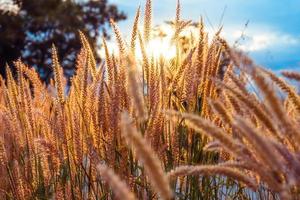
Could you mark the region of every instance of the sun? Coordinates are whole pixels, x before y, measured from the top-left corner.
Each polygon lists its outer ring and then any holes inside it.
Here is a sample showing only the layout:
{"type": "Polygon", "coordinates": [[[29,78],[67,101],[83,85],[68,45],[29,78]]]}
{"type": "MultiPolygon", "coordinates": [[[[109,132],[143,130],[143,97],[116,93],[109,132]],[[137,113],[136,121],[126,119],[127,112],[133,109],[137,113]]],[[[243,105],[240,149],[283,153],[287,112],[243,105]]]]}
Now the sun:
{"type": "MultiPolygon", "coordinates": [[[[157,27],[153,30],[151,39],[150,39],[149,43],[145,45],[145,49],[147,53],[147,55],[155,58],[156,59],[160,57],[164,57],[166,59],[171,59],[175,57],[176,55],[176,47],[174,43],[173,45],[171,41],[174,33],[174,29],[167,25],[162,25],[164,26],[157,27]]],[[[136,51],[136,55],[138,59],[142,58],[141,52],[140,45],[138,45],[136,51]]]]}
{"type": "MultiPolygon", "coordinates": [[[[175,31],[174,27],[168,24],[164,24],[159,26],[154,27],[151,34],[151,38],[148,43],[149,44],[144,44],[145,46],[145,50],[149,58],[152,57],[156,60],[162,57],[166,60],[170,60],[176,57],[176,46],[173,40],[173,43],[172,41],[175,31]]],[[[196,33],[198,30],[194,27],[187,27],[186,29],[181,32],[180,36],[183,36],[190,37],[192,33],[192,35],[197,35],[196,33]]],[[[107,44],[109,48],[110,53],[118,54],[118,45],[113,41],[107,41],[107,44]]],[[[143,58],[141,48],[141,46],[138,41],[136,47],[135,52],[135,56],[138,60],[142,60],[143,58]]],[[[102,47],[99,53],[101,57],[105,57],[104,49],[102,47]]],[[[140,27],[141,31],[143,27],[140,27]]]]}
{"type": "Polygon", "coordinates": [[[147,50],[148,55],[152,56],[155,58],[163,57],[166,59],[171,59],[175,57],[176,55],[176,46],[171,44],[169,40],[157,38],[149,41],[149,43],[146,47],[146,52],[147,50]]]}

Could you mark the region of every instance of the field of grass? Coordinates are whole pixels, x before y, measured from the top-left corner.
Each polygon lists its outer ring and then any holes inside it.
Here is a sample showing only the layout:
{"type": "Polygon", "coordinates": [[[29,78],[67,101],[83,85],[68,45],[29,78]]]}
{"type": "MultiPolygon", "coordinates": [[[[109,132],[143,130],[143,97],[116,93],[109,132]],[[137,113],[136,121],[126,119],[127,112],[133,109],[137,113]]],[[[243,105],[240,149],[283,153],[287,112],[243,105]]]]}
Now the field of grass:
{"type": "Polygon", "coordinates": [[[220,35],[221,29],[210,39],[201,20],[198,24],[198,31],[183,43],[181,33],[192,21],[181,21],[179,1],[173,22],[174,34],[170,43],[176,47],[176,54],[170,58],[163,56],[154,56],[147,52],[147,46],[152,36],[151,17],[151,0],[147,0],[143,19],[139,8],[134,22],[130,42],[125,42],[116,24],[111,21],[119,51],[112,54],[104,38],[102,43],[105,51],[105,59],[99,66],[96,64],[93,53],[85,36],[81,33],[82,50],[77,58],[76,72],[69,82],[65,80],[55,46],[53,46],[52,59],[54,76],[49,86],[42,83],[34,69],[25,65],[20,61],[14,62],[17,72],[15,76],[7,66],[7,79],[0,78],[0,199],[121,199],[270,199],[300,199],[300,187],[300,98],[295,87],[300,80],[300,74],[295,72],[284,72],[279,76],[257,65],[241,52],[231,48],[220,35]],[[143,20],[143,29],[139,30],[139,23],[143,20]]]}

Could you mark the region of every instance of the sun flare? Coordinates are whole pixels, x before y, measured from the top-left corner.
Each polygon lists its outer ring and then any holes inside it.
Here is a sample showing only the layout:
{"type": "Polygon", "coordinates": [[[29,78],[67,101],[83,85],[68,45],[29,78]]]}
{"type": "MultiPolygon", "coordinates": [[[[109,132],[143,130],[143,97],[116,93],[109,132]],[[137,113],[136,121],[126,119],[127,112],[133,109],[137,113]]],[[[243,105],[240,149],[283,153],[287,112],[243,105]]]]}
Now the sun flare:
{"type": "MultiPolygon", "coordinates": [[[[146,49],[147,55],[152,56],[155,58],[158,58],[162,56],[163,58],[167,59],[171,59],[175,57],[176,55],[176,46],[169,41],[170,40],[158,38],[154,38],[153,40],[152,38],[146,46],[146,49]]],[[[141,52],[140,48],[137,48],[136,53],[137,58],[140,59],[142,58],[141,52]]]]}
{"type": "MultiPolygon", "coordinates": [[[[174,27],[168,24],[163,24],[165,25],[156,26],[153,30],[151,37],[148,44],[145,44],[145,48],[146,52],[149,57],[153,57],[155,59],[162,57],[165,59],[169,60],[175,57],[176,57],[176,46],[172,41],[175,31],[174,27]]],[[[192,37],[191,36],[191,35],[196,36],[197,34],[198,29],[194,27],[187,27],[187,29],[181,32],[180,36],[192,37]]],[[[109,48],[110,53],[117,55],[119,51],[116,42],[112,41],[107,41],[107,44],[109,48]]],[[[135,54],[135,55],[138,60],[142,60],[141,46],[138,42],[136,47],[135,54]]],[[[99,53],[101,55],[100,56],[104,58],[105,56],[104,50],[102,47],[99,53]]],[[[141,31],[142,27],[140,27],[141,31]]]]}

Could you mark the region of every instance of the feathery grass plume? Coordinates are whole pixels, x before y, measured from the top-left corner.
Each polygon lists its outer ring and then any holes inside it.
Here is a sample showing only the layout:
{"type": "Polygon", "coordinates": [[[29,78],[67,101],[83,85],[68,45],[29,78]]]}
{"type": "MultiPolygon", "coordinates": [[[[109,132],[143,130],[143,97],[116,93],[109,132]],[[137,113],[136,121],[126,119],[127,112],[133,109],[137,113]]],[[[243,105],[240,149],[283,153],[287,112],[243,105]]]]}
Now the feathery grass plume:
{"type": "MultiPolygon", "coordinates": [[[[231,110],[227,110],[219,100],[214,100],[216,101],[209,101],[210,106],[211,106],[213,111],[220,117],[223,123],[223,126],[227,131],[228,132],[232,134],[234,132],[231,125],[233,121],[232,114],[229,112],[227,112],[231,110]]],[[[236,136],[237,135],[233,134],[233,137],[236,138],[236,136]]]]}
{"type": "MultiPolygon", "coordinates": [[[[29,157],[33,156],[31,155],[34,149],[34,147],[32,143],[33,138],[32,127],[30,125],[30,122],[28,118],[28,104],[27,100],[28,100],[25,96],[25,88],[26,88],[25,84],[25,80],[23,75],[22,68],[24,67],[22,63],[18,60],[15,64],[17,68],[18,79],[18,83],[17,85],[13,85],[12,90],[12,94],[14,97],[14,93],[19,96],[15,96],[14,101],[15,99],[15,105],[13,106],[12,100],[8,100],[8,101],[11,105],[11,111],[16,114],[15,115],[14,119],[18,118],[18,122],[22,131],[22,135],[26,138],[22,140],[26,143],[26,152],[28,157],[29,157]]],[[[26,161],[29,163],[28,172],[31,176],[32,174],[32,164],[30,159],[26,161]]],[[[12,78],[12,76],[10,70],[7,70],[8,76],[8,81],[13,81],[15,84],[15,82],[12,78]]],[[[8,99],[9,99],[9,94],[7,94],[8,99]]],[[[32,126],[34,124],[32,123],[31,123],[32,126]]],[[[32,120],[32,116],[31,114],[31,118],[32,120]]]]}
{"type": "Polygon", "coordinates": [[[146,45],[148,44],[151,36],[152,22],[152,0],[146,0],[144,17],[144,28],[143,26],[144,30],[143,35],[144,41],[146,45]]]}
{"type": "MultiPolygon", "coordinates": [[[[201,83],[205,80],[201,80],[203,79],[203,71],[205,63],[206,53],[206,49],[205,36],[204,26],[202,16],[199,23],[199,37],[197,47],[197,52],[195,62],[195,64],[197,68],[198,83],[200,85],[199,83],[201,83]]],[[[199,86],[198,90],[201,89],[199,86]]]]}
{"type": "Polygon", "coordinates": [[[175,89],[179,86],[178,84],[184,74],[186,67],[191,61],[194,53],[195,52],[195,48],[192,48],[185,58],[181,64],[178,68],[176,72],[172,81],[172,86],[171,84],[170,89],[175,89]]]}
{"type": "Polygon", "coordinates": [[[143,77],[146,81],[146,83],[149,83],[149,77],[150,65],[147,53],[146,51],[144,42],[140,33],[138,33],[139,40],[141,51],[143,63],[143,76],[145,77],[143,77]]]}
{"type": "Polygon", "coordinates": [[[218,51],[217,42],[216,36],[215,36],[212,42],[212,43],[208,49],[207,57],[205,67],[203,70],[203,80],[204,80],[202,92],[202,104],[201,108],[202,108],[201,112],[201,116],[206,117],[208,116],[208,105],[207,98],[211,97],[211,89],[212,83],[211,78],[215,76],[214,75],[213,73],[215,68],[219,67],[215,65],[215,63],[218,58],[217,55],[216,57],[218,51]]]}
{"type": "Polygon", "coordinates": [[[26,194],[27,190],[26,192],[25,187],[28,186],[24,184],[24,178],[22,177],[21,168],[18,162],[16,161],[14,161],[13,165],[14,171],[13,173],[15,181],[16,192],[18,197],[17,199],[26,199],[28,194],[26,194]]]}
{"type": "Polygon", "coordinates": [[[188,25],[189,24],[184,25],[185,23],[180,21],[181,13],[181,9],[180,0],[177,0],[176,7],[176,14],[174,23],[175,27],[175,30],[174,35],[172,39],[173,42],[179,42],[178,37],[182,29],[188,25]]]}
{"type": "MultiPolygon", "coordinates": [[[[158,103],[151,112],[149,116],[148,122],[144,136],[149,142],[150,143],[153,150],[157,153],[161,150],[162,140],[162,135],[164,127],[165,120],[164,122],[163,114],[161,111],[163,105],[161,104],[163,103],[158,103]]],[[[158,155],[159,157],[160,159],[162,155],[158,155]]]]}
{"type": "MultiPolygon", "coordinates": [[[[107,105],[108,103],[106,99],[108,94],[107,93],[107,89],[105,89],[105,82],[103,79],[100,84],[99,90],[98,107],[98,115],[99,125],[102,130],[102,134],[100,138],[97,138],[100,140],[102,136],[103,138],[104,136],[104,132],[105,134],[108,130],[109,129],[108,124],[109,124],[108,119],[108,110],[107,105]]],[[[100,141],[98,142],[100,142],[99,145],[102,145],[100,141]]],[[[98,130],[98,131],[100,135],[100,130],[98,130]]]]}
{"type": "Polygon", "coordinates": [[[200,20],[198,25],[199,27],[199,42],[203,41],[205,38],[205,32],[204,28],[205,30],[203,18],[201,15],[200,20]]]}
{"type": "Polygon", "coordinates": [[[246,84],[242,82],[241,79],[239,79],[235,74],[234,76],[233,72],[229,72],[225,74],[231,79],[229,80],[232,80],[235,85],[236,87],[237,85],[238,90],[242,92],[243,95],[249,96],[249,93],[245,85],[246,84]]]}
{"type": "Polygon", "coordinates": [[[111,88],[110,94],[106,98],[111,100],[107,101],[108,105],[107,107],[108,119],[107,121],[109,122],[108,126],[109,128],[107,133],[105,133],[105,143],[106,153],[105,151],[107,161],[109,166],[113,166],[115,164],[116,156],[118,152],[116,150],[116,145],[117,139],[119,136],[119,122],[120,110],[122,110],[122,101],[125,99],[121,98],[125,91],[122,91],[122,89],[126,89],[123,82],[120,81],[119,73],[117,70],[117,62],[114,54],[111,58],[112,59],[113,73],[113,78],[114,82],[111,88]]]}
{"type": "Polygon", "coordinates": [[[249,151],[241,146],[241,144],[236,141],[222,130],[221,128],[217,127],[211,122],[208,120],[193,114],[174,112],[176,111],[165,111],[166,115],[171,118],[175,116],[178,117],[185,119],[187,126],[207,135],[212,137],[218,140],[226,150],[227,151],[232,153],[239,157],[239,156],[243,156],[250,155],[249,151]]]}
{"type": "Polygon", "coordinates": [[[218,174],[227,176],[237,180],[238,181],[243,183],[247,186],[254,190],[258,189],[257,188],[257,184],[254,179],[250,178],[241,171],[228,167],[215,165],[209,165],[193,166],[190,165],[186,166],[180,166],[172,170],[167,174],[169,179],[173,179],[179,176],[201,175],[214,175],[218,174]]]}
{"type": "Polygon", "coordinates": [[[105,54],[105,60],[107,68],[108,77],[109,83],[109,85],[112,85],[113,83],[114,78],[112,77],[114,77],[113,66],[112,62],[108,48],[105,38],[103,36],[102,40],[104,48],[105,54]]]}
{"type": "MultiPolygon", "coordinates": [[[[14,129],[15,130],[11,133],[18,133],[20,128],[19,117],[19,112],[18,114],[17,109],[14,105],[13,101],[10,97],[9,91],[5,85],[3,85],[4,91],[4,103],[2,111],[3,118],[6,119],[4,116],[7,116],[7,118],[10,118],[6,120],[11,122],[6,125],[8,126],[12,126],[14,129]]],[[[22,133],[19,138],[22,143],[24,140],[24,136],[22,133]]],[[[3,121],[5,121],[4,119],[3,121]]]]}
{"type": "Polygon", "coordinates": [[[223,122],[230,125],[231,123],[232,125],[232,116],[223,105],[219,100],[214,100],[209,102],[214,111],[222,118],[223,122]]]}
{"type": "MultiPolygon", "coordinates": [[[[61,161],[59,158],[59,153],[55,143],[53,143],[54,141],[47,139],[49,140],[47,140],[43,138],[39,138],[34,141],[37,145],[36,144],[39,153],[40,152],[42,157],[48,158],[48,162],[47,164],[43,165],[49,167],[49,169],[53,170],[51,173],[56,172],[54,173],[58,172],[59,168],[61,165],[61,161]],[[46,165],[48,164],[48,166],[46,165]]],[[[50,175],[50,171],[49,174],[50,175]]]]}
{"type": "Polygon", "coordinates": [[[131,120],[127,113],[122,113],[121,120],[121,124],[122,132],[123,136],[126,140],[135,150],[135,152],[139,160],[142,162],[147,173],[153,188],[158,192],[161,198],[166,199],[171,199],[173,195],[172,194],[167,178],[163,170],[160,162],[146,141],[133,125],[131,120]]]}
{"type": "Polygon", "coordinates": [[[273,73],[266,69],[260,68],[261,70],[269,76],[272,81],[278,85],[281,90],[287,93],[289,98],[296,108],[296,109],[299,115],[300,113],[300,98],[296,92],[294,88],[289,85],[281,78],[277,76],[273,73]]]}
{"type": "Polygon", "coordinates": [[[159,100],[159,79],[156,77],[160,77],[159,76],[158,72],[159,73],[157,69],[158,64],[155,61],[155,59],[152,55],[150,66],[149,75],[149,79],[148,86],[149,108],[150,112],[152,112],[158,104],[156,102],[160,101],[159,100]]]}
{"type": "Polygon", "coordinates": [[[25,93],[25,107],[26,105],[25,109],[27,113],[27,116],[30,127],[30,130],[32,134],[35,134],[35,127],[34,127],[36,123],[35,122],[33,114],[33,110],[32,103],[33,105],[31,90],[30,92],[29,84],[30,83],[26,82],[27,83],[25,89],[24,87],[25,93]]]}
{"type": "MultiPolygon", "coordinates": [[[[5,143],[5,141],[4,136],[1,136],[0,141],[0,166],[3,166],[7,164],[9,160],[7,158],[5,143]]],[[[3,121],[4,121],[4,118],[3,120],[1,115],[0,119],[3,121]]],[[[5,112],[4,110],[3,112],[0,108],[1,114],[2,112],[5,113],[5,112]]],[[[0,129],[2,127],[1,125],[0,129]]]]}
{"type": "MultiPolygon", "coordinates": [[[[143,89],[140,87],[140,83],[138,83],[136,70],[135,70],[133,66],[128,72],[128,83],[129,81],[128,87],[129,93],[133,100],[134,107],[136,108],[136,112],[138,119],[142,121],[146,119],[147,117],[147,112],[144,103],[143,93],[143,89]]],[[[134,63],[131,64],[135,65],[134,63]]]]}
{"type": "Polygon", "coordinates": [[[129,100],[130,100],[127,94],[126,93],[126,89],[128,82],[126,74],[128,69],[126,67],[127,56],[129,56],[126,50],[126,44],[118,27],[112,19],[110,21],[114,31],[117,41],[119,48],[119,58],[118,63],[120,67],[118,78],[116,80],[116,84],[119,88],[118,92],[122,94],[120,94],[122,100],[121,103],[122,101],[121,109],[125,108],[129,108],[129,100]]]}
{"type": "Polygon", "coordinates": [[[56,86],[58,99],[61,105],[64,103],[64,88],[62,78],[63,75],[62,75],[59,62],[56,48],[53,43],[52,48],[52,62],[54,74],[55,86],[56,86]]]}
{"type": "Polygon", "coordinates": [[[206,151],[221,151],[222,147],[223,146],[219,143],[221,142],[216,141],[212,141],[205,145],[203,149],[206,151]]]}
{"type": "MultiPolygon", "coordinates": [[[[195,109],[197,98],[197,92],[199,84],[198,80],[199,76],[198,75],[198,71],[197,67],[193,61],[192,59],[187,66],[185,71],[183,88],[182,95],[182,101],[186,102],[188,107],[186,108],[190,111],[192,111],[195,109]]],[[[196,55],[196,54],[197,53],[193,54],[196,55]]]]}
{"type": "Polygon", "coordinates": [[[281,74],[286,77],[293,80],[300,81],[300,73],[292,71],[282,71],[281,74]]]}
{"type": "Polygon", "coordinates": [[[256,129],[247,122],[240,117],[236,117],[234,124],[234,128],[235,127],[240,130],[240,134],[245,137],[245,138],[251,145],[253,153],[259,160],[258,164],[255,160],[249,161],[248,159],[242,158],[246,163],[251,170],[257,173],[262,180],[274,191],[279,192],[286,190],[285,174],[285,166],[283,166],[282,158],[271,141],[266,138],[264,138],[258,134],[256,129]]]}
{"type": "Polygon", "coordinates": [[[80,85],[80,99],[83,112],[86,111],[87,103],[86,105],[88,95],[88,91],[89,77],[89,63],[88,52],[86,51],[84,63],[83,67],[81,68],[82,70],[78,80],[80,85]]]}
{"type": "MultiPolygon", "coordinates": [[[[222,77],[220,77],[221,63],[221,56],[223,49],[222,51],[222,47],[220,47],[217,52],[217,57],[214,64],[216,66],[213,71],[211,76],[214,77],[221,78],[222,80],[222,77]]],[[[217,92],[217,88],[214,82],[213,81],[209,81],[211,82],[210,87],[210,93],[209,93],[211,97],[211,98],[215,99],[220,94],[217,92]]]]}
{"type": "Polygon", "coordinates": [[[176,9],[176,11],[175,24],[176,27],[177,29],[180,24],[181,9],[180,0],[177,0],[176,9]]]}
{"type": "Polygon", "coordinates": [[[124,58],[122,57],[126,55],[126,45],[120,30],[116,23],[115,23],[113,19],[110,19],[110,23],[113,29],[117,42],[119,50],[119,54],[120,58],[124,58]]]}
{"type": "Polygon", "coordinates": [[[192,23],[192,20],[187,20],[189,21],[180,21],[176,28],[173,36],[171,40],[171,42],[179,42],[180,40],[178,38],[181,32],[192,23]]]}
{"type": "Polygon", "coordinates": [[[199,51],[198,52],[199,62],[203,62],[201,63],[203,64],[199,65],[199,69],[201,76],[201,83],[203,84],[202,88],[199,88],[199,93],[200,91],[202,95],[204,92],[204,85],[206,81],[208,69],[208,56],[209,48],[208,33],[205,32],[204,29],[203,21],[201,21],[200,24],[200,36],[198,46],[199,51]],[[201,48],[201,52],[200,50],[201,48]]]}
{"type": "Polygon", "coordinates": [[[167,83],[168,85],[167,81],[166,68],[168,67],[166,63],[166,60],[162,57],[164,56],[160,56],[159,62],[160,74],[159,72],[160,77],[160,81],[158,82],[160,82],[161,92],[162,92],[161,97],[162,98],[161,101],[163,102],[163,109],[165,105],[164,104],[166,103],[165,99],[167,98],[167,83]]]}
{"type": "Polygon", "coordinates": [[[230,81],[231,80],[228,74],[231,73],[233,73],[234,69],[234,67],[232,63],[229,63],[229,64],[226,69],[224,73],[223,78],[224,83],[226,83],[230,81]]]}
{"type": "MultiPolygon", "coordinates": [[[[208,70],[209,70],[207,76],[208,74],[206,85],[206,91],[208,96],[212,98],[216,97],[215,96],[215,92],[214,94],[215,88],[215,86],[213,81],[212,80],[213,77],[219,77],[220,63],[221,56],[223,49],[222,45],[219,44],[219,39],[218,41],[219,35],[222,29],[220,27],[220,30],[215,34],[213,42],[214,44],[208,53],[208,57],[207,61],[210,66],[208,70]]],[[[204,95],[205,96],[206,96],[205,92],[204,95]]],[[[207,108],[209,107],[207,106],[206,106],[207,108]]]]}
{"type": "Polygon", "coordinates": [[[103,164],[98,164],[96,168],[97,168],[97,170],[100,174],[101,178],[108,182],[112,189],[118,199],[131,200],[132,200],[136,199],[135,195],[130,191],[128,187],[113,171],[103,164]]]}
{"type": "Polygon", "coordinates": [[[33,88],[34,97],[38,97],[37,99],[41,100],[41,98],[48,94],[43,94],[44,86],[44,85],[41,80],[38,74],[35,70],[34,68],[24,67],[22,69],[24,74],[29,81],[30,81],[33,88]]]}
{"type": "Polygon", "coordinates": [[[23,71],[22,73],[24,67],[19,59],[16,63],[15,61],[15,65],[17,69],[18,81],[18,94],[20,95],[21,105],[21,110],[22,108],[24,113],[26,107],[25,96],[25,80],[23,75],[23,71]]]}
{"type": "Polygon", "coordinates": [[[26,113],[28,114],[23,116],[25,121],[27,121],[24,123],[30,123],[27,125],[30,132],[33,133],[32,129],[33,129],[34,124],[32,112],[31,100],[32,100],[30,91],[29,84],[25,79],[24,74],[23,72],[26,67],[19,59],[15,64],[17,68],[18,74],[18,86],[19,92],[21,99],[21,106],[23,110],[24,113],[26,113]]]}
{"type": "MultiPolygon", "coordinates": [[[[87,57],[87,52],[85,48],[81,48],[77,56],[76,57],[76,63],[75,67],[76,71],[74,72],[76,72],[72,78],[71,77],[71,82],[72,86],[75,84],[78,84],[78,88],[80,88],[82,87],[81,80],[83,76],[85,68],[87,61],[86,63],[87,57]]],[[[53,80],[50,80],[50,84],[51,86],[51,81],[53,80]]],[[[75,87],[71,87],[69,88],[71,89],[75,87]]],[[[78,93],[79,95],[79,91],[77,91],[78,93]]]]}
{"type": "Polygon", "coordinates": [[[278,140],[282,142],[282,136],[287,138],[294,149],[298,150],[299,146],[300,145],[298,141],[300,141],[300,133],[291,121],[286,114],[282,104],[278,98],[275,93],[266,82],[266,80],[258,69],[255,69],[254,72],[253,78],[257,85],[259,87],[263,94],[267,102],[267,107],[270,112],[274,118],[273,120],[276,121],[279,126],[280,130],[283,132],[280,136],[281,138],[278,140]]]}
{"type": "Polygon", "coordinates": [[[226,89],[226,91],[230,92],[231,95],[230,95],[233,101],[230,102],[234,103],[234,99],[238,102],[242,102],[244,106],[245,106],[251,110],[253,115],[255,115],[265,126],[265,127],[269,129],[271,133],[275,135],[279,135],[276,127],[272,122],[265,111],[260,105],[261,105],[257,100],[252,98],[250,99],[244,95],[240,92],[233,89],[229,86],[220,82],[218,82],[223,89],[226,89]]]}
{"type": "Polygon", "coordinates": [[[16,109],[16,112],[19,108],[19,100],[18,94],[17,85],[14,79],[11,71],[9,66],[7,64],[6,68],[7,86],[7,96],[10,102],[13,109],[16,109]]]}
{"type": "Polygon", "coordinates": [[[96,75],[96,61],[93,54],[92,48],[91,48],[89,43],[85,35],[80,31],[79,32],[81,41],[85,50],[86,50],[87,54],[88,64],[91,69],[91,70],[93,77],[94,79],[96,75]]]}
{"type": "Polygon", "coordinates": [[[248,164],[247,162],[243,161],[234,161],[230,160],[230,161],[223,162],[218,164],[218,166],[231,167],[229,168],[242,169],[251,170],[251,168],[248,164]]]}
{"type": "Polygon", "coordinates": [[[140,12],[140,6],[139,6],[136,12],[136,14],[132,30],[131,38],[130,47],[132,56],[133,55],[135,55],[136,45],[136,41],[138,33],[138,27],[140,12]]]}
{"type": "Polygon", "coordinates": [[[236,128],[240,130],[240,132],[244,137],[253,147],[252,149],[255,151],[255,155],[260,158],[260,161],[265,164],[267,164],[264,166],[268,167],[275,172],[280,172],[282,169],[282,163],[277,159],[281,157],[277,155],[279,154],[278,153],[266,138],[263,138],[254,127],[249,124],[250,123],[246,121],[239,116],[235,118],[234,125],[236,128]]]}

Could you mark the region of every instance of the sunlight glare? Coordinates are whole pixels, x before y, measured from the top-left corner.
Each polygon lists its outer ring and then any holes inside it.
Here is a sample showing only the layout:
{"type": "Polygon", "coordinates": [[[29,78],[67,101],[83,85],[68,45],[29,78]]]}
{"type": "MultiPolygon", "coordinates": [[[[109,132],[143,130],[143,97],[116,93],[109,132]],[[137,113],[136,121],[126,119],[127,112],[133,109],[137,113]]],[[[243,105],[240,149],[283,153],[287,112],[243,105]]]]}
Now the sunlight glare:
{"type": "MultiPolygon", "coordinates": [[[[176,55],[176,47],[175,45],[171,43],[171,38],[173,34],[174,30],[170,28],[171,27],[164,25],[166,26],[160,26],[159,29],[161,30],[157,31],[157,35],[152,36],[152,38],[149,42],[145,47],[148,57],[152,56],[156,59],[157,59],[162,56],[166,59],[171,59],[175,57],[176,55]],[[163,36],[162,36],[158,34],[163,33],[163,36]]],[[[140,46],[139,44],[136,50],[136,54],[137,58],[142,59],[142,58],[140,46]]]]}
{"type": "Polygon", "coordinates": [[[161,56],[162,56],[166,59],[171,59],[175,57],[176,55],[176,49],[175,45],[171,45],[169,40],[156,38],[151,40],[150,39],[148,46],[147,44],[146,50],[149,56],[153,56],[154,58],[158,58],[161,56]]]}

